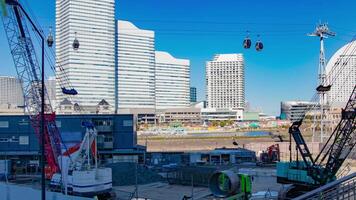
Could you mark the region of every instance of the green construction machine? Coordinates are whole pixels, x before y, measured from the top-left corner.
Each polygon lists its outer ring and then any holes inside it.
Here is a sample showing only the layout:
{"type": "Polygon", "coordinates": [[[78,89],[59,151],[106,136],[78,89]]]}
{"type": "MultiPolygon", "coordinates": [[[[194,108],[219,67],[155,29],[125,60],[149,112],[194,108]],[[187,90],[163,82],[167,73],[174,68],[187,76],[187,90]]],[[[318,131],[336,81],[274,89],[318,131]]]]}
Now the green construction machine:
{"type": "Polygon", "coordinates": [[[219,171],[213,174],[210,179],[209,186],[210,190],[214,196],[219,198],[223,198],[227,200],[246,200],[250,198],[252,193],[252,185],[251,178],[249,175],[236,173],[231,170],[227,170],[223,171],[219,171]]]}
{"type": "Polygon", "coordinates": [[[356,84],[344,109],[342,109],[340,121],[328,139],[319,153],[316,157],[313,156],[306,143],[300,130],[300,127],[303,121],[302,117],[300,121],[295,121],[289,129],[290,136],[294,139],[296,148],[296,155],[300,154],[301,159],[292,160],[291,158],[290,162],[281,162],[277,163],[277,182],[284,184],[292,184],[292,187],[282,195],[286,198],[291,198],[296,197],[306,192],[322,186],[335,180],[337,173],[353,149],[356,145],[356,84]]]}

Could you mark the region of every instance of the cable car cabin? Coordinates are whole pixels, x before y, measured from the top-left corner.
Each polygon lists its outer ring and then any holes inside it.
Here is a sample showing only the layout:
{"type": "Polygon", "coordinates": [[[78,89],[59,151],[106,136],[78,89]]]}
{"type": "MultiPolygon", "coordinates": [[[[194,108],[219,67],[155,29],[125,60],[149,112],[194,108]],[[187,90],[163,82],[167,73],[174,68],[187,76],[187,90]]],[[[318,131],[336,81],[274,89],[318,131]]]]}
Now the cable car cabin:
{"type": "Polygon", "coordinates": [[[261,51],[263,48],[263,43],[261,41],[257,41],[255,45],[255,47],[257,51],[261,51]]]}
{"type": "Polygon", "coordinates": [[[249,49],[251,46],[251,39],[247,37],[246,37],[243,42],[243,46],[245,49],[249,49]]]}
{"type": "Polygon", "coordinates": [[[68,95],[76,95],[79,93],[74,89],[67,89],[64,87],[62,88],[60,89],[62,89],[62,93],[68,95]]]}
{"type": "Polygon", "coordinates": [[[54,42],[52,34],[51,36],[50,34],[47,38],[47,43],[48,47],[52,47],[54,42]]]}
{"type": "Polygon", "coordinates": [[[319,92],[325,92],[330,91],[331,87],[331,85],[323,86],[324,85],[320,85],[315,89],[319,92]]]}
{"type": "Polygon", "coordinates": [[[78,50],[80,45],[78,39],[76,39],[74,40],[72,45],[74,50],[78,50]]]}

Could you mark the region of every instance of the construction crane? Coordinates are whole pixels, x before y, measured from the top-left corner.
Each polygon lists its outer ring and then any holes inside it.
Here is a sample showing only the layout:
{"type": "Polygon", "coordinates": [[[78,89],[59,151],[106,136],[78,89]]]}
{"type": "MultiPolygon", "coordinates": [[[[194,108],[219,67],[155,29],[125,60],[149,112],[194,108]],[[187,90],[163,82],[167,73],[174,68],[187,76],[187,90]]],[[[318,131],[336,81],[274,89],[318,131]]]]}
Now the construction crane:
{"type": "Polygon", "coordinates": [[[303,162],[298,161],[287,163],[282,162],[277,164],[277,180],[279,183],[290,184],[294,184],[294,188],[290,193],[292,196],[297,195],[303,192],[326,184],[336,179],[336,174],[349,155],[356,144],[356,84],[344,109],[342,109],[341,115],[341,119],[337,126],[324,145],[322,149],[315,159],[312,155],[304,139],[300,130],[303,120],[303,118],[299,121],[294,122],[289,129],[289,133],[293,137],[297,149],[301,155],[303,162]]]}
{"type": "MultiPolygon", "coordinates": [[[[47,179],[51,179],[51,188],[59,188],[66,193],[82,196],[98,196],[100,200],[109,198],[112,187],[112,173],[110,168],[98,168],[96,141],[97,132],[91,122],[84,122],[82,125],[86,128],[86,132],[82,141],[78,144],[68,149],[62,141],[61,135],[56,124],[56,115],[51,105],[44,83],[43,69],[44,57],[44,36],[42,30],[38,29],[36,25],[31,19],[18,0],[3,0],[2,5],[3,13],[2,20],[18,77],[22,82],[25,112],[29,117],[35,133],[44,145],[44,151],[47,163],[45,170],[47,179]],[[42,40],[42,69],[37,59],[36,51],[32,40],[33,34],[29,31],[33,29],[37,33],[42,40]],[[31,28],[27,26],[28,22],[31,28]],[[96,166],[92,166],[94,162],[96,166]]],[[[71,87],[68,80],[62,73],[57,81],[61,87],[63,93],[67,95],[76,95],[77,91],[71,87]]],[[[51,34],[46,41],[50,48],[53,43],[53,37],[51,34]]],[[[73,49],[79,48],[79,43],[76,39],[73,43],[73,49]]],[[[56,66],[62,71],[61,66],[56,66]]],[[[54,65],[51,69],[55,69],[54,65]]]]}

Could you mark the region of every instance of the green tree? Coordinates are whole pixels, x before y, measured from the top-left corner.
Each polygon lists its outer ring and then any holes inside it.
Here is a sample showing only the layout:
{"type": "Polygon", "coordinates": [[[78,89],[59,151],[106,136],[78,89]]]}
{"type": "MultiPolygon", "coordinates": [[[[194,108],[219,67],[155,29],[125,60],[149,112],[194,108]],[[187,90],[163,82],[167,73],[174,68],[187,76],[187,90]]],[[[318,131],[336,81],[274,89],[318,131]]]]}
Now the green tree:
{"type": "Polygon", "coordinates": [[[219,123],[220,127],[225,127],[227,124],[227,122],[225,121],[220,121],[220,125],[219,123]]]}

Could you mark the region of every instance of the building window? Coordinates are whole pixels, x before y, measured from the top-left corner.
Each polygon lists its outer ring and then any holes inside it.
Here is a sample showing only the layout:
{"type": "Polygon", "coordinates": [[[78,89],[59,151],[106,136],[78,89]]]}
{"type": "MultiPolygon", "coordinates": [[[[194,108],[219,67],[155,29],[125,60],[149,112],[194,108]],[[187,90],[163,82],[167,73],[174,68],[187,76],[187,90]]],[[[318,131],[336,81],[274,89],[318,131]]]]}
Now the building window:
{"type": "Polygon", "coordinates": [[[0,142],[9,142],[9,138],[0,138],[0,142]]]}
{"type": "Polygon", "coordinates": [[[133,126],[133,121],[131,120],[123,120],[123,126],[125,127],[129,127],[133,126]]]}
{"type": "Polygon", "coordinates": [[[0,121],[0,128],[8,128],[9,126],[9,122],[7,121],[0,121]]]}
{"type": "Polygon", "coordinates": [[[29,136],[19,136],[19,144],[22,145],[29,145],[29,136]]]}
{"type": "Polygon", "coordinates": [[[61,128],[61,121],[56,121],[56,124],[57,128],[61,128]]]}

